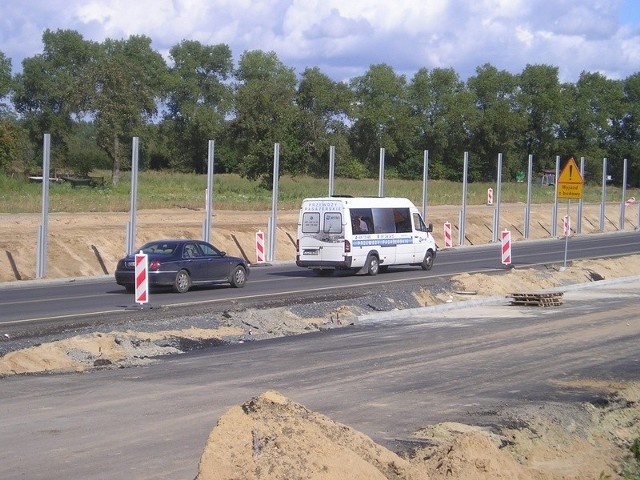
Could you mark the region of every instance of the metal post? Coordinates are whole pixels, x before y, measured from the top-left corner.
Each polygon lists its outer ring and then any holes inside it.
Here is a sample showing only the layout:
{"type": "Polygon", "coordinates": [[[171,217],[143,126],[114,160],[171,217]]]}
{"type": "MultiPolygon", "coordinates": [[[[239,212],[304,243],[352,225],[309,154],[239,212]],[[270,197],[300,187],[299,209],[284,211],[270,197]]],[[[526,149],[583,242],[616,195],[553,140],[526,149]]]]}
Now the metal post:
{"type": "Polygon", "coordinates": [[[603,158],[602,181],[602,193],[600,210],[599,227],[600,231],[604,231],[605,218],[606,212],[605,213],[606,197],[607,193],[606,192],[607,188],[606,184],[607,178],[607,157],[603,158]]]}
{"type": "Polygon", "coordinates": [[[423,180],[422,203],[422,215],[425,222],[426,222],[427,216],[428,186],[429,162],[429,154],[428,150],[424,150],[423,165],[423,180]]]}
{"type": "Polygon", "coordinates": [[[385,154],[385,150],[384,148],[380,148],[379,167],[379,187],[378,196],[380,197],[384,197],[384,170],[385,154]]]}
{"type": "Polygon", "coordinates": [[[50,162],[50,134],[46,133],[43,139],[43,156],[42,179],[42,202],[41,223],[38,230],[38,239],[36,263],[36,278],[42,278],[46,276],[47,268],[47,258],[48,226],[49,194],[50,162]]]}
{"type": "Polygon", "coordinates": [[[498,157],[497,171],[496,198],[496,202],[494,222],[493,235],[493,243],[497,242],[498,238],[498,234],[500,221],[501,192],[502,174],[502,170],[503,154],[499,152],[498,157]]]}
{"type": "Polygon", "coordinates": [[[622,198],[620,210],[620,230],[624,230],[625,226],[626,204],[626,199],[627,189],[626,191],[627,183],[627,160],[626,157],[623,161],[623,179],[622,194],[622,198]]]}
{"type": "Polygon", "coordinates": [[[330,197],[334,195],[334,188],[335,166],[335,146],[330,146],[329,170],[329,189],[328,194],[330,197]]]}
{"type": "Polygon", "coordinates": [[[469,157],[468,156],[468,152],[464,151],[463,181],[462,205],[461,218],[459,232],[459,245],[464,245],[465,231],[466,216],[467,200],[467,177],[469,157]]]}
{"type": "Polygon", "coordinates": [[[268,261],[275,261],[276,253],[276,238],[277,220],[278,198],[279,174],[279,167],[280,145],[281,144],[277,143],[274,146],[274,157],[273,178],[272,201],[271,221],[269,225],[269,236],[268,243],[269,241],[268,261]]]}
{"type": "Polygon", "coordinates": [[[207,178],[206,201],[203,241],[210,243],[211,233],[211,226],[213,210],[212,206],[213,202],[214,166],[214,161],[215,143],[213,140],[209,140],[208,145],[208,161],[207,178]]]}
{"type": "MultiPolygon", "coordinates": [[[[579,234],[581,233],[582,220],[583,208],[583,199],[581,195],[578,203],[577,212],[576,233],[579,234]]],[[[584,157],[580,157],[580,174],[584,183],[584,175],[585,161],[584,157]]]]}
{"type": "Polygon", "coordinates": [[[533,159],[533,155],[529,153],[528,158],[528,168],[527,193],[527,197],[525,213],[524,226],[524,238],[528,240],[530,233],[530,216],[531,212],[532,192],[532,181],[533,159]]]}
{"type": "Polygon", "coordinates": [[[564,223],[563,226],[563,234],[565,234],[565,243],[564,258],[563,265],[562,269],[565,270],[566,268],[567,261],[568,245],[568,241],[570,234],[570,200],[568,200],[567,203],[567,207],[566,220],[568,223],[567,227],[569,231],[565,232],[564,231],[564,223]]]}
{"type": "Polygon", "coordinates": [[[138,172],[138,153],[139,137],[133,137],[132,142],[132,156],[131,179],[131,191],[130,210],[129,233],[127,240],[127,255],[131,254],[135,251],[136,233],[136,222],[137,200],[138,172]]]}
{"type": "Polygon", "coordinates": [[[558,205],[558,181],[560,169],[560,155],[556,156],[556,161],[554,187],[554,203],[552,213],[551,236],[556,238],[557,232],[557,227],[558,205]]]}

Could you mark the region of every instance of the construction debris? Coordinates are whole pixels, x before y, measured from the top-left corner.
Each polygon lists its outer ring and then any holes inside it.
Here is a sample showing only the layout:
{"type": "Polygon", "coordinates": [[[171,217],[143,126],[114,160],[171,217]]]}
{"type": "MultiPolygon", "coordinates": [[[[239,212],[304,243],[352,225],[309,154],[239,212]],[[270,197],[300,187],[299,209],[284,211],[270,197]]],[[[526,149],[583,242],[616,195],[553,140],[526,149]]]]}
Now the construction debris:
{"type": "Polygon", "coordinates": [[[511,298],[511,305],[530,306],[543,306],[541,307],[560,306],[563,302],[563,292],[545,292],[543,293],[512,293],[506,296],[511,298]]]}

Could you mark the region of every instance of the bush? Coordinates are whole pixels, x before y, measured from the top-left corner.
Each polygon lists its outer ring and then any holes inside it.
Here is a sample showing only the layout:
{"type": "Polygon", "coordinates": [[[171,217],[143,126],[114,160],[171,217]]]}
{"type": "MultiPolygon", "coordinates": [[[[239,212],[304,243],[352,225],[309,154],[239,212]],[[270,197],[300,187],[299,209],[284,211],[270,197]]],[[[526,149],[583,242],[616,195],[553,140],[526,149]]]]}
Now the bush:
{"type": "Polygon", "coordinates": [[[364,164],[357,160],[352,158],[350,158],[344,161],[336,162],[336,176],[354,179],[360,179],[367,178],[369,172],[364,164]]]}

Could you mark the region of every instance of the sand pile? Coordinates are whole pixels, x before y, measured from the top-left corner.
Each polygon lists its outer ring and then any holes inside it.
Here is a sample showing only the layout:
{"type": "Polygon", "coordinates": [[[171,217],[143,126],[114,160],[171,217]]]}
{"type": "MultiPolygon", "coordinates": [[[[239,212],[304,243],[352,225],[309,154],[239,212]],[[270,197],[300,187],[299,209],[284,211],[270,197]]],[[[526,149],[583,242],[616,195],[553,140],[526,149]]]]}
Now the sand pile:
{"type": "Polygon", "coordinates": [[[399,479],[423,479],[418,469],[394,453],[378,445],[365,435],[291,401],[276,392],[267,392],[241,405],[232,408],[220,418],[217,425],[210,435],[199,465],[198,480],[264,479],[268,478],[273,480],[314,479],[336,480],[351,479],[371,480],[392,478],[399,479]]]}
{"type": "Polygon", "coordinates": [[[316,479],[329,480],[357,479],[421,480],[565,480],[619,478],[619,466],[625,462],[631,466],[634,461],[628,449],[640,433],[638,422],[640,415],[640,391],[637,384],[611,386],[600,384],[592,387],[610,391],[612,403],[605,407],[596,407],[588,403],[579,407],[551,405],[511,413],[524,428],[518,429],[506,427],[497,431],[458,424],[441,424],[427,427],[416,433],[416,438],[428,439],[431,445],[417,450],[404,458],[375,443],[368,437],[286,398],[277,392],[266,392],[239,406],[233,407],[222,416],[208,438],[199,466],[197,480],[265,479],[276,480],[316,479]]]}

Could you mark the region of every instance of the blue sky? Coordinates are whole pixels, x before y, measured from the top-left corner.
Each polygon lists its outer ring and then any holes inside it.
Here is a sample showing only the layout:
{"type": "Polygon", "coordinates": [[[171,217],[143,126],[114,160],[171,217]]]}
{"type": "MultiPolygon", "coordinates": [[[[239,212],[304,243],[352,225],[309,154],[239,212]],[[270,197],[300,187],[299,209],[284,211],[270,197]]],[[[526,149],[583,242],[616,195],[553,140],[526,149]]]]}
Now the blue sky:
{"type": "Polygon", "coordinates": [[[612,79],[622,79],[640,71],[640,0],[260,0],[11,0],[0,0],[0,50],[11,59],[14,73],[21,70],[21,59],[42,53],[42,32],[47,28],[77,30],[87,40],[102,41],[106,38],[122,39],[135,34],[148,35],[156,48],[170,63],[169,48],[185,39],[212,45],[224,43],[231,47],[236,61],[244,51],[257,49],[275,52],[283,63],[300,73],[307,67],[318,67],[336,80],[345,80],[363,74],[371,64],[386,63],[409,78],[421,68],[453,68],[463,80],[474,74],[476,67],[489,63],[499,69],[519,74],[529,63],[558,66],[561,81],[576,81],[582,71],[599,72],[612,79]]]}

